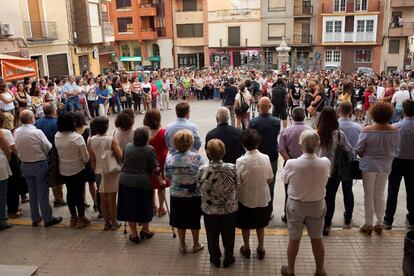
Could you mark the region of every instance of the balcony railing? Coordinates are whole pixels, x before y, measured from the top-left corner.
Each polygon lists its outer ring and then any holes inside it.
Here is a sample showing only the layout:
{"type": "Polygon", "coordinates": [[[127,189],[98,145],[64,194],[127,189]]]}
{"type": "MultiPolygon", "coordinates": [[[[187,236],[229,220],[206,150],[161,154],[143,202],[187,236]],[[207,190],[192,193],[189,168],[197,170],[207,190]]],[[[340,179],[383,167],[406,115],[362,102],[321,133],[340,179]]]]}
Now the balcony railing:
{"type": "Polygon", "coordinates": [[[294,6],[294,16],[312,16],[313,12],[313,6],[311,5],[303,5],[301,6],[294,6]]]}
{"type": "Polygon", "coordinates": [[[367,42],[371,43],[376,42],[375,32],[344,32],[346,33],[338,32],[333,32],[331,33],[325,33],[324,36],[324,40],[323,42],[327,43],[338,42],[342,43],[343,42],[367,42]]]}
{"type": "Polygon", "coordinates": [[[190,10],[176,9],[176,12],[192,12],[203,11],[203,9],[201,8],[198,8],[190,10]]]}
{"type": "Polygon", "coordinates": [[[312,35],[294,35],[293,38],[293,43],[294,45],[298,45],[311,44],[312,42],[312,35]]]}
{"type": "Polygon", "coordinates": [[[408,37],[414,35],[414,22],[391,22],[389,28],[389,36],[394,37],[408,37]]]}
{"type": "Polygon", "coordinates": [[[56,22],[44,21],[25,21],[24,24],[24,28],[26,37],[28,41],[35,42],[41,42],[57,40],[58,39],[57,24],[56,22]]]}

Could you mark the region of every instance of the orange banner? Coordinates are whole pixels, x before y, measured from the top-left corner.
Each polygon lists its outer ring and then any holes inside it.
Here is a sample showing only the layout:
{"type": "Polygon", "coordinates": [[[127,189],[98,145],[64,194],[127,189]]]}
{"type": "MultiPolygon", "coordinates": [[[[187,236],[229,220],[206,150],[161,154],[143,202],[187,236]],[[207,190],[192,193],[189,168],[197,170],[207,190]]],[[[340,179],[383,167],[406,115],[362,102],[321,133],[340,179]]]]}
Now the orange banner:
{"type": "Polygon", "coordinates": [[[5,81],[18,80],[23,80],[24,77],[34,77],[37,81],[38,75],[36,61],[32,60],[14,60],[4,59],[0,60],[1,66],[1,75],[5,81]]]}

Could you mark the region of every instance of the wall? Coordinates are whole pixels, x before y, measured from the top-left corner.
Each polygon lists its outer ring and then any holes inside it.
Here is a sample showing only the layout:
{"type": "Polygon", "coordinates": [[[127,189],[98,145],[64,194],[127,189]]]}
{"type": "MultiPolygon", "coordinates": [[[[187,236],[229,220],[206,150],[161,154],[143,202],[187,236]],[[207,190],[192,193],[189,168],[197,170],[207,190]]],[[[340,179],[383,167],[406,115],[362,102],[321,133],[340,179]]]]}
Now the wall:
{"type": "Polygon", "coordinates": [[[259,31],[261,27],[261,22],[235,22],[231,23],[229,22],[227,23],[209,23],[208,28],[209,33],[214,35],[209,35],[209,47],[229,47],[228,44],[228,27],[235,26],[240,26],[240,47],[261,47],[261,32],[259,31]],[[246,37],[249,42],[246,46],[245,42],[246,37]],[[222,41],[222,45],[220,46],[220,38],[222,41]],[[256,30],[258,31],[251,31],[256,30]]]}
{"type": "Polygon", "coordinates": [[[12,1],[8,0],[0,0],[0,7],[4,8],[0,8],[0,22],[3,23],[9,23],[14,31],[14,35],[10,37],[12,38],[19,38],[24,37],[23,23],[21,10],[20,9],[20,5],[19,1],[13,0],[12,1]]]}

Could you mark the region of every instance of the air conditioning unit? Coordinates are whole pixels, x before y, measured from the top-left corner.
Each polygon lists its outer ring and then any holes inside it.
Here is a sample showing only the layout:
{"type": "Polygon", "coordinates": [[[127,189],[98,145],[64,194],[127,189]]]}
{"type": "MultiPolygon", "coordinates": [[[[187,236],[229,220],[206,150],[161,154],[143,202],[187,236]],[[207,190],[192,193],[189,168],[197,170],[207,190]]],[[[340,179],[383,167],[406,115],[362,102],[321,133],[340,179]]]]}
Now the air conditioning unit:
{"type": "Polygon", "coordinates": [[[1,25],[0,23],[0,35],[3,36],[10,36],[14,35],[14,33],[13,29],[11,25],[6,23],[2,23],[1,25]]]}

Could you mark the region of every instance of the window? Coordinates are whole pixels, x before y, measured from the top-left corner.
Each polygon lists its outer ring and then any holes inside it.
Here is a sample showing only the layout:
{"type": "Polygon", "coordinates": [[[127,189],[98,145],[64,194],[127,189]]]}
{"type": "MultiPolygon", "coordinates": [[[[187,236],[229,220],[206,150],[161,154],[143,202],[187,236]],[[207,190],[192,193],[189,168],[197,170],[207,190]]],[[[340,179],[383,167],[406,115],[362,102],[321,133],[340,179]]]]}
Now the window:
{"type": "Polygon", "coordinates": [[[392,73],[396,71],[397,71],[398,68],[395,66],[388,66],[387,68],[387,72],[392,73]]]}
{"type": "Polygon", "coordinates": [[[182,0],[183,6],[183,11],[197,11],[197,1],[195,0],[182,0]]]}
{"type": "Polygon", "coordinates": [[[399,54],[400,42],[400,40],[396,39],[398,40],[390,40],[389,43],[389,54],[399,54]]]}
{"type": "Polygon", "coordinates": [[[153,56],[160,56],[160,50],[158,44],[153,44],[152,46],[152,50],[153,56]]]}
{"type": "Polygon", "coordinates": [[[346,10],[346,0],[334,0],[334,11],[337,12],[345,12],[346,10]]]}
{"type": "Polygon", "coordinates": [[[272,12],[281,11],[285,11],[286,9],[286,0],[268,0],[268,11],[272,12]]]}
{"type": "Polygon", "coordinates": [[[367,4],[368,0],[356,0],[355,5],[355,11],[363,11],[367,10],[367,4]]]}
{"type": "Polygon", "coordinates": [[[339,50],[328,50],[326,51],[325,52],[325,63],[340,63],[341,61],[341,51],[339,50]]]}
{"type": "Polygon", "coordinates": [[[355,53],[355,62],[364,63],[364,62],[367,63],[371,62],[371,50],[356,50],[355,53]]]}
{"type": "Polygon", "coordinates": [[[181,38],[194,37],[203,37],[203,24],[177,24],[177,37],[181,38]]]}
{"type": "Polygon", "coordinates": [[[178,61],[179,67],[197,67],[197,54],[178,54],[178,61]]]}
{"type": "Polygon", "coordinates": [[[325,31],[326,33],[330,33],[334,32],[338,33],[342,32],[342,21],[328,21],[326,22],[325,31]]]}
{"type": "Polygon", "coordinates": [[[128,32],[132,32],[133,30],[133,24],[132,17],[120,17],[122,18],[118,18],[118,31],[119,33],[128,32]]]}
{"type": "Polygon", "coordinates": [[[374,30],[374,20],[367,20],[366,23],[366,32],[373,32],[374,30]]]}
{"type": "Polygon", "coordinates": [[[228,45],[231,46],[240,46],[240,27],[238,26],[236,27],[228,27],[228,45]]]}
{"type": "Polygon", "coordinates": [[[271,40],[282,40],[282,39],[285,35],[285,24],[268,24],[268,39],[271,40]]]}
{"type": "Polygon", "coordinates": [[[358,20],[357,23],[357,32],[373,32],[374,30],[374,20],[358,20]]]}
{"type": "Polygon", "coordinates": [[[90,24],[92,27],[96,27],[101,25],[100,22],[99,5],[100,4],[93,3],[89,3],[89,10],[90,24]]]}
{"type": "Polygon", "coordinates": [[[334,32],[338,33],[339,31],[339,33],[342,32],[342,21],[335,21],[334,28],[334,32]]]}
{"type": "Polygon", "coordinates": [[[116,9],[127,9],[131,8],[131,0],[116,0],[116,9]]]}
{"type": "Polygon", "coordinates": [[[129,45],[125,44],[121,46],[121,56],[130,56],[130,50],[129,45]]]}
{"type": "Polygon", "coordinates": [[[326,32],[328,33],[332,33],[333,31],[333,23],[335,22],[331,21],[327,21],[326,24],[326,32]]]}

